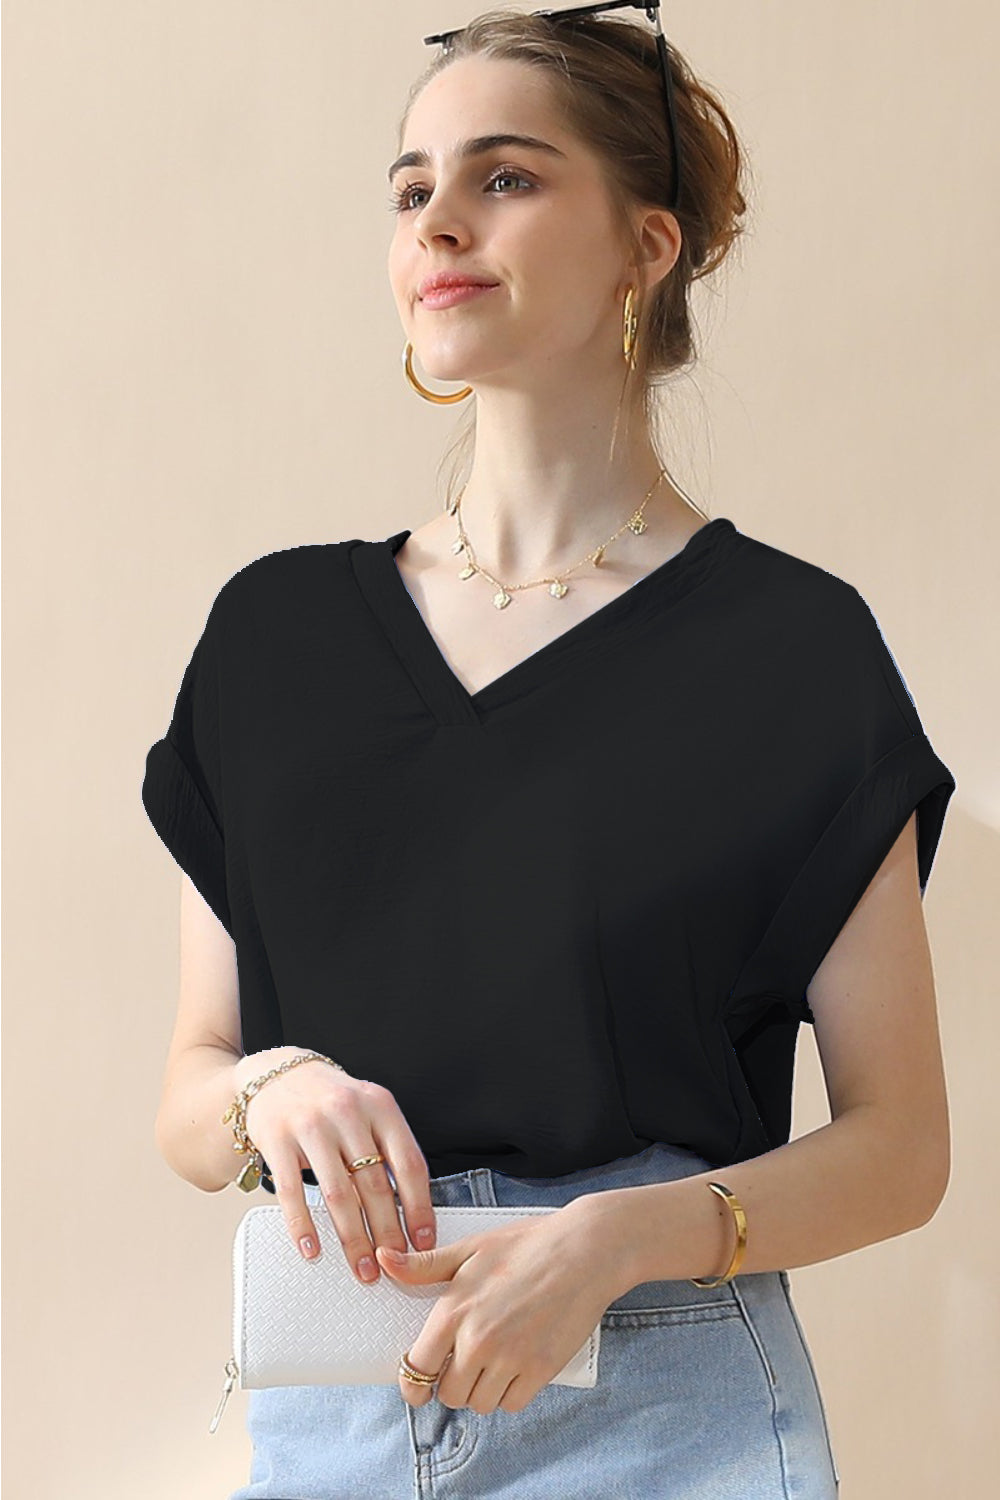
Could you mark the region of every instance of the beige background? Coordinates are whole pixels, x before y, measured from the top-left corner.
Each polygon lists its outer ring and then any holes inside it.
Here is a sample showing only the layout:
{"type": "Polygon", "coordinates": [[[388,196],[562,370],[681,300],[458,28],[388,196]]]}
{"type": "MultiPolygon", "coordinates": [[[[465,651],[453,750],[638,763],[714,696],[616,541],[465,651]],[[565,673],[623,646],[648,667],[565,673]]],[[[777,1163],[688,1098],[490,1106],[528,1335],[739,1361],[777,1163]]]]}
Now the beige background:
{"type": "MultiPolygon", "coordinates": [[[[402,334],[384,269],[391,228],[384,175],[407,85],[431,55],[421,36],[471,19],[467,0],[397,4],[6,0],[3,19],[7,748],[4,1068],[6,1309],[5,1495],[11,1500],[220,1500],[246,1478],[245,1394],[235,1392],[217,1435],[206,1435],[230,1349],[230,1247],[244,1195],[205,1195],[172,1175],[153,1148],[153,1122],[176,994],[178,872],[146,820],[138,797],[146,748],[164,730],[183,669],[217,589],[244,561],[277,548],[419,526],[441,503],[436,463],[462,412],[420,402],[401,374],[402,334]]],[[[757,182],[754,229],[728,274],[697,296],[704,358],[671,392],[669,466],[709,512],[856,583],[877,614],[936,748],[958,779],[927,899],[952,1109],[954,1168],[945,1204],[924,1230],[792,1274],[794,1292],[821,1373],[846,1500],[982,1495],[993,1481],[998,1339],[995,1062],[1000,781],[997,774],[997,508],[993,419],[998,387],[997,11],[987,3],[683,4],[664,5],[665,30],[723,95],[750,150],[757,182]]],[[[801,1030],[794,1134],[828,1119],[812,1031],[801,1030]]]]}

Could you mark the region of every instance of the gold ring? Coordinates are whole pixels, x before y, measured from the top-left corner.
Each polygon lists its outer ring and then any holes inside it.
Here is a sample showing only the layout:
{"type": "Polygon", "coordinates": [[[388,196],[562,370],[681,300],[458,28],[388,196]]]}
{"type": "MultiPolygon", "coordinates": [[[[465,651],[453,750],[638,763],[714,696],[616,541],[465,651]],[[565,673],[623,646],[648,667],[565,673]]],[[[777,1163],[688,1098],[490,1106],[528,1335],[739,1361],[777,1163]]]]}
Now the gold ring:
{"type": "Polygon", "coordinates": [[[420,1371],[410,1363],[408,1356],[409,1350],[400,1356],[398,1368],[399,1374],[412,1383],[420,1385],[433,1385],[439,1377],[440,1373],[433,1375],[420,1371]]]}
{"type": "Polygon", "coordinates": [[[371,1155],[362,1157],[355,1160],[348,1165],[347,1170],[352,1173],[366,1166],[373,1164],[381,1163],[385,1161],[385,1157],[380,1153],[376,1153],[371,1155]]]}

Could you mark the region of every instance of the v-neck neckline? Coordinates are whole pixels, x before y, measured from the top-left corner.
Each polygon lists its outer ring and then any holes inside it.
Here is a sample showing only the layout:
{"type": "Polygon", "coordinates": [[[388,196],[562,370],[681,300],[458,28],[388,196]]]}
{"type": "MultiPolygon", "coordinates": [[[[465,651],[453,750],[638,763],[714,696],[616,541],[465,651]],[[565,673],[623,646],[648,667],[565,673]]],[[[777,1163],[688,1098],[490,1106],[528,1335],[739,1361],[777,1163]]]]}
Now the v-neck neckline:
{"type": "Polygon", "coordinates": [[[587,648],[614,639],[626,623],[641,617],[692,590],[742,536],[731,519],[719,516],[703,524],[677,552],[618,594],[471,693],[450,665],[427,624],[396,563],[395,555],[412,532],[407,528],[379,541],[359,541],[351,548],[351,560],[358,585],[386,635],[432,714],[443,724],[481,724],[483,714],[556,673],[587,648]]]}

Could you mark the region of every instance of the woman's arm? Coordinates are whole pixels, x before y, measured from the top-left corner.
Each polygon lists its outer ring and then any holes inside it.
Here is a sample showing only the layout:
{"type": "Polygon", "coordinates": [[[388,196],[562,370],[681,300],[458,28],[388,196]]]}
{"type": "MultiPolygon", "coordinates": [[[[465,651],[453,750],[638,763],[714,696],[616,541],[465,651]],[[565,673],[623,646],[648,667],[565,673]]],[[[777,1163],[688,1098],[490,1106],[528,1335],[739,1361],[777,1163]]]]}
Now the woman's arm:
{"type": "Polygon", "coordinates": [[[919,1227],[929,1221],[944,1197],[950,1173],[950,1128],[931,957],[919,891],[914,813],[818,968],[807,990],[831,1108],[832,1122],[754,1159],[675,1181],[585,1195],[568,1206],[580,1214],[600,1253],[616,1259],[624,1290],[649,1280],[722,1276],[729,1265],[736,1238],[730,1209],[704,1185],[717,1178],[731,1188],[746,1210],[748,1239],[740,1274],[804,1266],[835,1257],[919,1227]]]}
{"type": "Polygon", "coordinates": [[[180,978],[178,1007],[154,1130],[155,1143],[162,1157],[176,1174],[206,1192],[217,1192],[232,1183],[249,1158],[235,1151],[232,1128],[220,1121],[238,1091],[254,1076],[302,1049],[293,1047],[277,1048],[243,1058],[236,951],[232,938],[188,876],[183,874],[180,903],[180,978]]]}
{"type": "Polygon", "coordinates": [[[242,1053],[236,949],[233,940],[190,878],[181,874],[179,992],[175,1023],[166,1063],[154,1133],[157,1150],[175,1173],[205,1191],[218,1191],[234,1180],[246,1158],[233,1151],[234,1138],[230,1127],[221,1125],[221,1117],[237,1092],[236,1067],[242,1053]]]}

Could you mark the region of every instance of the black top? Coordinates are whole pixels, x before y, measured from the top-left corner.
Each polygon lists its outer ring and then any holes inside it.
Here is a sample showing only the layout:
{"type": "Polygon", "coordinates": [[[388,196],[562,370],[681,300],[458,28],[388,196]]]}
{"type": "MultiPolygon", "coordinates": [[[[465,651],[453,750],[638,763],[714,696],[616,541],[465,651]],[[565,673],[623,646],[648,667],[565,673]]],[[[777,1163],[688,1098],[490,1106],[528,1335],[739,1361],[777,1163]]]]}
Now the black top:
{"type": "Polygon", "coordinates": [[[148,751],[141,798],[157,832],[236,942],[244,1052],[287,1044],[314,1048],[392,1091],[436,1176],[484,1165],[518,1177],[558,1176],[666,1142],[691,1149],[718,1166],[757,1155],[789,1139],[796,1027],[812,1018],[804,990],[915,807],[922,894],[955,781],[925,735],[914,703],[869,607],[854,587],[815,565],[751,538],[722,516],[702,526],[679,553],[474,694],[448,666],[396,567],[394,554],[409,535],[293,547],[251,561],[220,588],[184,675],[168,731],[148,751]]]}

